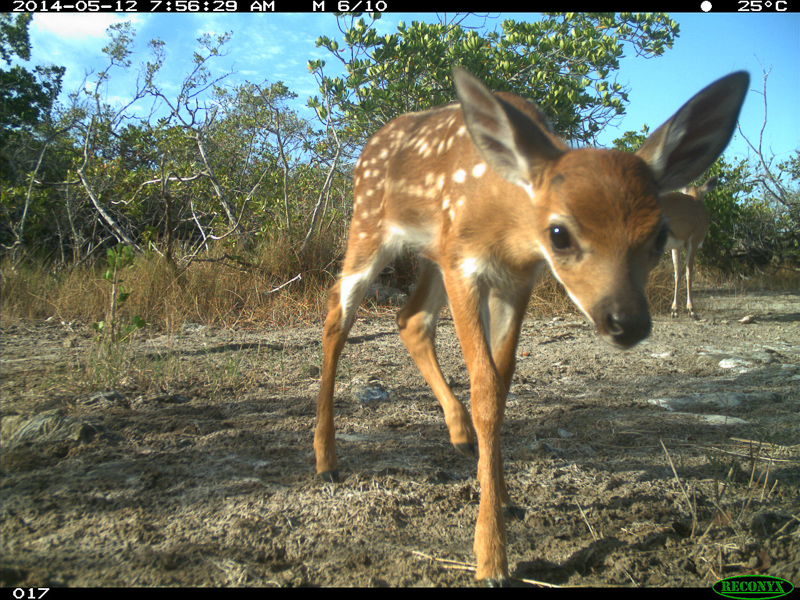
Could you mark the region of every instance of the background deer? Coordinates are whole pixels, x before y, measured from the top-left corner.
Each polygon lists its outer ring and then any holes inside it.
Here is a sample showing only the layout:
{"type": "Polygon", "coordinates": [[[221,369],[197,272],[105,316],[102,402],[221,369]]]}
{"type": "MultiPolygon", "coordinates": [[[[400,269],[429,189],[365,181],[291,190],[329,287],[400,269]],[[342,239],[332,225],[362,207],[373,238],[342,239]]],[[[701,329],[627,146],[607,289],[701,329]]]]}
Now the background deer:
{"type": "Polygon", "coordinates": [[[709,227],[709,216],[704,204],[704,199],[707,193],[716,187],[719,178],[713,176],[703,186],[689,186],[678,192],[671,193],[661,198],[662,213],[668,223],[668,238],[666,249],[670,250],[674,269],[674,295],[671,311],[672,317],[678,317],[678,299],[680,279],[680,252],[684,249],[686,258],[687,311],[692,318],[697,318],[693,305],[692,289],[694,264],[696,255],[708,233],[709,227]]]}
{"type": "Polygon", "coordinates": [[[668,236],[658,196],[691,183],[718,157],[730,139],[749,81],[747,73],[730,74],[699,93],[647,139],[636,154],[590,148],[571,150],[553,135],[537,105],[513,94],[493,93],[466,71],[458,67],[452,72],[460,103],[398,117],[382,128],[365,146],[354,171],[354,209],[342,274],[331,288],[323,334],[323,363],[314,443],[317,473],[328,481],[339,479],[334,441],[333,398],[337,363],[368,283],[406,246],[415,249],[422,257],[418,286],[396,317],[402,340],[442,407],[452,443],[461,452],[472,454],[477,444],[480,504],[474,542],[477,565],[476,578],[491,584],[504,584],[508,577],[503,509],[511,504],[503,476],[500,435],[506,398],[513,373],[521,325],[538,270],[547,264],[603,339],[620,348],[629,348],[650,334],[651,320],[644,290],[649,272],[662,254],[668,236]],[[437,361],[434,342],[438,313],[448,300],[470,378],[472,425],[465,409],[446,384],[437,361]]]}

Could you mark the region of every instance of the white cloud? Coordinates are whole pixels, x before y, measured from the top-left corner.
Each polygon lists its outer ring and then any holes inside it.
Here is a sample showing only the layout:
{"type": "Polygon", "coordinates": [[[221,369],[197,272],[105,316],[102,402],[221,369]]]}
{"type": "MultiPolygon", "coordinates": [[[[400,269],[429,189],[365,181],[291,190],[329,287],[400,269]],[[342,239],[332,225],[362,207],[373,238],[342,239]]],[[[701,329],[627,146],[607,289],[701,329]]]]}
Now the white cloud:
{"type": "Polygon", "coordinates": [[[141,20],[136,14],[90,13],[84,13],[80,14],[70,13],[35,13],[31,27],[31,34],[41,33],[68,39],[79,39],[103,37],[108,27],[114,23],[129,20],[135,24],[141,20]]]}

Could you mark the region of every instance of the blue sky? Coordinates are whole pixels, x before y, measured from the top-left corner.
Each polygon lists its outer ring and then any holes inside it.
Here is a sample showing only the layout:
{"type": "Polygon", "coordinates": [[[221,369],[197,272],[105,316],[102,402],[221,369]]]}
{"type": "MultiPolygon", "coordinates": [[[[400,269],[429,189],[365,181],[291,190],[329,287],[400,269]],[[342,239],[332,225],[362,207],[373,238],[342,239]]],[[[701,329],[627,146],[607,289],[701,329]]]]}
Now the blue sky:
{"type": "MultiPolygon", "coordinates": [[[[219,74],[234,71],[226,81],[230,84],[248,80],[256,83],[282,81],[299,96],[295,108],[302,111],[308,97],[317,93],[316,82],[305,67],[309,59],[324,58],[332,69],[334,62],[325,50],[314,45],[320,34],[341,39],[332,13],[223,14],[71,14],[37,13],[31,26],[32,64],[53,64],[67,66],[64,90],[69,91],[79,87],[87,71],[97,72],[107,64],[100,49],[109,41],[104,31],[113,21],[132,20],[137,32],[133,64],[127,74],[118,71],[109,83],[108,97],[123,99],[133,88],[137,67],[149,58],[147,42],[154,37],[165,41],[167,58],[160,81],[165,88],[179,83],[190,69],[192,52],[196,49],[196,38],[206,32],[233,32],[227,55],[212,64],[219,74]]],[[[660,58],[647,60],[632,55],[622,60],[617,80],[630,89],[627,115],[599,137],[604,146],[627,130],[639,130],[644,123],[655,129],[696,92],[719,77],[736,70],[748,70],[751,75],[751,90],[762,90],[762,70],[771,68],[767,90],[768,118],[763,147],[785,161],[800,144],[800,17],[796,14],[676,13],[669,15],[680,24],[681,33],[673,48],[660,58]]],[[[764,115],[763,95],[750,91],[740,119],[745,134],[756,144],[764,115]]],[[[377,23],[380,34],[395,32],[398,21],[436,21],[434,13],[388,13],[377,23]]],[[[536,16],[529,13],[496,13],[488,26],[499,28],[503,19],[527,20],[536,16]]],[[[746,158],[747,146],[738,134],[725,154],[730,158],[746,158]]]]}

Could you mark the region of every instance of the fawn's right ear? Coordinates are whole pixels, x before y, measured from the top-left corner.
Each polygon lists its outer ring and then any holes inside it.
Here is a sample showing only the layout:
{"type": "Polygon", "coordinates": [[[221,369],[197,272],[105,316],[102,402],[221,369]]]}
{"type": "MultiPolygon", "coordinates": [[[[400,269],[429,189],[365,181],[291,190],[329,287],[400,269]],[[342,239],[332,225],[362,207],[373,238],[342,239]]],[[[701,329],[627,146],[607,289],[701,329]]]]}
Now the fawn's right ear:
{"type": "Polygon", "coordinates": [[[720,79],[708,86],[691,99],[670,119],[658,128],[644,143],[636,154],[647,162],[654,174],[660,192],[665,193],[685,186],[698,177],[719,157],[731,139],[749,83],[749,75],[745,72],[736,72],[720,79]]]}
{"type": "Polygon", "coordinates": [[[511,183],[525,187],[531,185],[535,174],[562,154],[563,150],[554,143],[540,126],[512,105],[497,98],[476,78],[457,65],[453,70],[454,83],[460,100],[466,126],[472,140],[482,157],[493,170],[511,183]]]}

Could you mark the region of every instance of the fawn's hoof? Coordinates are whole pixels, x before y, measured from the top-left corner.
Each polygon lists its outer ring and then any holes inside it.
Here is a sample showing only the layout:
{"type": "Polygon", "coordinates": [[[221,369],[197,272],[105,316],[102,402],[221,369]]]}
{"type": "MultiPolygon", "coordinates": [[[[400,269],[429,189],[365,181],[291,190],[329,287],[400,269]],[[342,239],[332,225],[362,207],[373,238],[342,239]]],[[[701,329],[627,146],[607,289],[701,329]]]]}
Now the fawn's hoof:
{"type": "Polygon", "coordinates": [[[504,505],[502,510],[504,518],[511,520],[523,520],[525,516],[526,512],[525,508],[515,505],[508,504],[510,505],[504,505]]]}
{"type": "Polygon", "coordinates": [[[473,443],[460,443],[458,444],[453,444],[456,450],[463,455],[470,457],[476,457],[478,454],[476,445],[473,443]]]}
{"type": "Polygon", "coordinates": [[[326,482],[334,483],[339,482],[339,475],[338,470],[328,470],[330,471],[325,471],[318,474],[321,479],[326,482]]]}
{"type": "Polygon", "coordinates": [[[514,587],[514,581],[505,576],[497,578],[488,578],[481,581],[482,584],[486,587],[497,588],[501,588],[514,587]]]}

